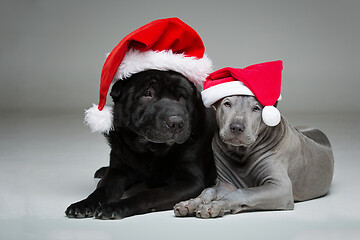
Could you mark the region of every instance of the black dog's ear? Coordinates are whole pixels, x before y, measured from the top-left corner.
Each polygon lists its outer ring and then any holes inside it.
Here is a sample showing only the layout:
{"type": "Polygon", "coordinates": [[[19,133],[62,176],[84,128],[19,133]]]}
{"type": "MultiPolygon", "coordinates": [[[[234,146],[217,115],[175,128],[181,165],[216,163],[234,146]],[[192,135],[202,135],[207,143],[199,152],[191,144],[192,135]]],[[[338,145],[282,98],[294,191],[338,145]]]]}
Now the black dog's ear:
{"type": "Polygon", "coordinates": [[[120,80],[118,81],[113,85],[111,90],[110,95],[112,97],[113,101],[114,101],[120,97],[122,89],[123,81],[120,80]]]}

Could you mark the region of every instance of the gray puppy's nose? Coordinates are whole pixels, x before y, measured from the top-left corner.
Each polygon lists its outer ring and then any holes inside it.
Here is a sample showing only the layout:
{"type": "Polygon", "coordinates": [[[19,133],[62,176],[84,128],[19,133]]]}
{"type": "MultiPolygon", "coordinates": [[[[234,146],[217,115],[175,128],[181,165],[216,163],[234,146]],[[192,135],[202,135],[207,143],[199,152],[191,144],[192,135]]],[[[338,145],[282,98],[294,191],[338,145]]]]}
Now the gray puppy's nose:
{"type": "Polygon", "coordinates": [[[169,116],[165,121],[167,125],[170,129],[170,130],[178,132],[179,131],[181,131],[184,125],[184,121],[182,117],[180,116],[169,116]]]}
{"type": "Polygon", "coordinates": [[[230,131],[235,134],[238,134],[244,131],[245,127],[242,123],[231,123],[230,126],[230,131]]]}

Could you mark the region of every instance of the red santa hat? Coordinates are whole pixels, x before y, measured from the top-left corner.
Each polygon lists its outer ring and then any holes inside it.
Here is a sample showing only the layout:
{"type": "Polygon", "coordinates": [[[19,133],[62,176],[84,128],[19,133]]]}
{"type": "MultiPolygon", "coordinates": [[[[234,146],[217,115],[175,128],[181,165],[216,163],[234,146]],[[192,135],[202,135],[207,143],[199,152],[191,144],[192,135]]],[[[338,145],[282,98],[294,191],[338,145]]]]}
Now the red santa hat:
{"type": "Polygon", "coordinates": [[[211,73],[207,78],[204,84],[204,89],[201,93],[204,105],[209,107],[224,97],[234,95],[244,95],[255,96],[257,99],[264,107],[262,111],[262,118],[265,124],[269,126],[275,126],[279,123],[281,118],[280,113],[276,107],[274,107],[276,101],[281,100],[281,81],[283,65],[281,60],[262,63],[249,66],[243,69],[231,68],[227,67],[211,73]]]}
{"type": "Polygon", "coordinates": [[[132,75],[139,72],[152,69],[159,70],[171,70],[182,74],[201,91],[203,83],[206,77],[212,70],[212,61],[204,54],[205,50],[202,40],[195,30],[177,18],[167,18],[153,21],[134,31],[121,40],[119,44],[110,52],[104,64],[101,75],[99,104],[92,107],[85,111],[85,122],[89,125],[93,132],[97,132],[108,133],[112,128],[112,106],[105,106],[107,94],[111,84],[119,80],[127,79],[132,75]]]}

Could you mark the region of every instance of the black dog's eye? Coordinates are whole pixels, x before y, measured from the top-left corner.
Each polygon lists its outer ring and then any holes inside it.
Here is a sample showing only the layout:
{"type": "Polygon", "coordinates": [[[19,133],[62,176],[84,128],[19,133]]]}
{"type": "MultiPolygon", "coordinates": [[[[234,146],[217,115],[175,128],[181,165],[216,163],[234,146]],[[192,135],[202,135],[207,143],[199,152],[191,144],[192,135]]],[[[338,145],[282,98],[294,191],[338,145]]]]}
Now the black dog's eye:
{"type": "Polygon", "coordinates": [[[183,90],[184,89],[179,89],[178,92],[178,96],[177,94],[178,100],[181,98],[187,98],[187,91],[183,90]]]}
{"type": "Polygon", "coordinates": [[[256,112],[261,110],[259,106],[257,105],[253,108],[254,109],[252,110],[256,112]]]}
{"type": "Polygon", "coordinates": [[[145,97],[152,97],[152,93],[150,91],[146,91],[144,94],[145,97]]]}
{"type": "Polygon", "coordinates": [[[224,101],[224,106],[227,107],[231,107],[231,106],[230,102],[226,101],[225,103],[224,101]]]}

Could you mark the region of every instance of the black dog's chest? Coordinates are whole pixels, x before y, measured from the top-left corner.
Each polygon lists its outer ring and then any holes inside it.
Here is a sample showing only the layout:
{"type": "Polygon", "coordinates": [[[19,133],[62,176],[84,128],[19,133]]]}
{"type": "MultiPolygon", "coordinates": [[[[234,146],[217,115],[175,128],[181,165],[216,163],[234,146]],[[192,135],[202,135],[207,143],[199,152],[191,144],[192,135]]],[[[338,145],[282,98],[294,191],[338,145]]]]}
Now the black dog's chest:
{"type": "MultiPolygon", "coordinates": [[[[133,133],[129,134],[129,132],[127,135],[123,135],[122,137],[121,144],[123,144],[123,143],[129,147],[129,149],[136,154],[141,154],[156,158],[164,156],[169,153],[169,152],[173,147],[165,143],[154,143],[147,140],[143,137],[139,135],[133,133]]],[[[117,147],[116,145],[113,147],[117,147]]]]}
{"type": "Polygon", "coordinates": [[[142,146],[145,152],[144,154],[151,154],[155,156],[156,157],[160,157],[160,158],[165,156],[171,151],[172,147],[166,144],[154,143],[149,142],[142,146]]]}
{"type": "Polygon", "coordinates": [[[136,170],[142,172],[147,172],[151,174],[155,171],[160,171],[169,167],[169,162],[175,160],[173,159],[170,160],[172,154],[177,148],[177,144],[171,145],[164,143],[156,143],[150,142],[146,140],[142,137],[135,134],[124,131],[123,130],[121,135],[119,132],[113,132],[107,137],[113,152],[116,152],[116,162],[127,165],[136,170]]]}

